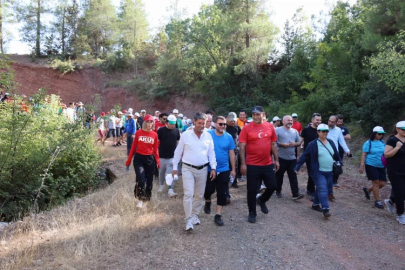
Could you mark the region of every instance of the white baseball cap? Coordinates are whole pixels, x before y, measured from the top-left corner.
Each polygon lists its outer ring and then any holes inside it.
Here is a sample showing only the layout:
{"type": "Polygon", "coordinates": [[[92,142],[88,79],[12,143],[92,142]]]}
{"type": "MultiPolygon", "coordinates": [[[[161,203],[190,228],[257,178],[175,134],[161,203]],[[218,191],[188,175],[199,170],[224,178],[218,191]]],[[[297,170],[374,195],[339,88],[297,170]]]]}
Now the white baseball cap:
{"type": "Polygon", "coordinates": [[[405,128],[405,121],[401,121],[397,123],[396,126],[397,128],[401,128],[401,129],[405,128]]]}
{"type": "Polygon", "coordinates": [[[382,127],[381,126],[377,126],[373,128],[373,132],[378,132],[376,133],[382,134],[386,133],[382,127]]]}
{"type": "Polygon", "coordinates": [[[281,120],[278,116],[274,116],[276,117],[273,117],[272,121],[274,122],[280,120],[281,120]]]}
{"type": "Polygon", "coordinates": [[[141,110],[141,113],[145,113],[144,112],[146,113],[146,110],[142,109],[144,110],[141,110]]]}
{"type": "Polygon", "coordinates": [[[329,126],[325,124],[319,124],[317,128],[318,131],[322,131],[327,130],[329,131],[329,126]]]}
{"type": "Polygon", "coordinates": [[[180,113],[178,116],[181,118],[183,117],[183,114],[180,113]]]}
{"type": "Polygon", "coordinates": [[[134,115],[138,117],[140,116],[140,115],[137,111],[134,115]]]}
{"type": "Polygon", "coordinates": [[[177,111],[179,110],[175,109],[174,108],[173,113],[177,113],[176,114],[179,112],[177,111]]]}
{"type": "Polygon", "coordinates": [[[298,117],[299,116],[295,113],[292,114],[293,119],[294,117],[298,117]]]}
{"type": "Polygon", "coordinates": [[[170,115],[169,114],[168,119],[169,124],[176,124],[177,123],[177,119],[174,115],[170,115]]]}

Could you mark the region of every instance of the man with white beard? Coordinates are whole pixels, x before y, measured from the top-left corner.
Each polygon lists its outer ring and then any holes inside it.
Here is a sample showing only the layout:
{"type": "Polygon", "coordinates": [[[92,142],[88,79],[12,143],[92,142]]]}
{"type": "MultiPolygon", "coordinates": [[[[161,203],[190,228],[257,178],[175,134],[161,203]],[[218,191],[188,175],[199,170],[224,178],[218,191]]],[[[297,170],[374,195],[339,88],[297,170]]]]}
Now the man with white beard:
{"type": "Polygon", "coordinates": [[[288,175],[290,183],[292,194],[292,200],[302,199],[304,196],[299,193],[298,182],[296,173],[293,171],[297,163],[297,159],[295,155],[295,148],[301,145],[302,142],[297,130],[292,128],[293,122],[293,118],[289,115],[283,116],[283,126],[276,129],[276,133],[279,146],[279,159],[280,167],[276,174],[277,186],[276,195],[279,199],[282,196],[281,193],[283,182],[283,178],[286,171],[288,175]]]}

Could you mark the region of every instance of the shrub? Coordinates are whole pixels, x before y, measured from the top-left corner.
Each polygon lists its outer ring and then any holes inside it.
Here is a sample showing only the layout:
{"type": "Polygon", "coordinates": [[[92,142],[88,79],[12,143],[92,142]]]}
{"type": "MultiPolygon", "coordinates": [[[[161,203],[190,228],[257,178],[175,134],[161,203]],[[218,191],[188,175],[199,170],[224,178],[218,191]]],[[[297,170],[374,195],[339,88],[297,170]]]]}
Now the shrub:
{"type": "Polygon", "coordinates": [[[51,65],[54,70],[57,70],[63,74],[70,73],[68,72],[72,72],[75,70],[75,66],[72,64],[71,60],[66,61],[62,61],[58,59],[54,59],[51,65]]]}
{"type": "Polygon", "coordinates": [[[7,220],[12,220],[23,216],[32,209],[34,200],[39,193],[38,209],[41,210],[64,201],[68,198],[77,194],[85,192],[97,185],[96,174],[101,159],[94,144],[94,130],[85,129],[82,120],[71,124],[60,110],[60,100],[56,95],[47,96],[47,101],[44,101],[45,93],[41,89],[38,94],[34,94],[32,102],[28,106],[29,112],[20,112],[20,100],[16,100],[12,103],[2,105],[0,112],[0,163],[0,219],[7,220]],[[56,149],[61,150],[48,172],[46,170],[56,149]],[[44,177],[44,188],[40,189],[44,177]]]}

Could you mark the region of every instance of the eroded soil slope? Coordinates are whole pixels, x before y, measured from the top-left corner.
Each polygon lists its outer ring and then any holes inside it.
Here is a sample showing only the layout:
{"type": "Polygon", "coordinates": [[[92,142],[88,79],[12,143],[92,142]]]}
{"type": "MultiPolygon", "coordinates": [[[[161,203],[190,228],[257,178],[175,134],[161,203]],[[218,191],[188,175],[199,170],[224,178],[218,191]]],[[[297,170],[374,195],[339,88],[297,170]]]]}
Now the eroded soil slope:
{"type": "Polygon", "coordinates": [[[91,103],[93,95],[99,94],[103,97],[102,102],[102,111],[110,110],[115,104],[120,103],[124,109],[131,107],[136,111],[144,109],[149,113],[153,114],[155,110],[170,112],[176,107],[180,112],[190,117],[195,112],[200,110],[205,112],[206,108],[201,102],[193,101],[183,97],[173,96],[169,99],[162,100],[158,100],[152,103],[140,100],[130,91],[123,88],[119,88],[105,87],[107,82],[111,80],[121,79],[125,77],[131,78],[134,74],[104,74],[101,70],[93,68],[86,68],[70,73],[64,75],[46,66],[33,64],[26,61],[21,57],[12,60],[17,60],[11,65],[15,72],[15,78],[18,84],[17,89],[17,93],[29,95],[36,93],[41,86],[46,89],[48,94],[55,94],[60,96],[65,103],[82,101],[85,104],[91,103]]]}

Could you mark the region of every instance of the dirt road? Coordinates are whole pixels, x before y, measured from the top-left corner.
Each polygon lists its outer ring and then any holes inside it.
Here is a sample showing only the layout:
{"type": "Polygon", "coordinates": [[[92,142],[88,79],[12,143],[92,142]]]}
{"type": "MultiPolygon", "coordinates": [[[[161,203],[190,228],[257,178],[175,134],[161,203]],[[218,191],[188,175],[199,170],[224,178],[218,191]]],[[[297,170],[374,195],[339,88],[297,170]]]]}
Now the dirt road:
{"type": "MultiPolygon", "coordinates": [[[[143,209],[137,209],[132,193],[134,182],[134,173],[132,168],[128,174],[125,170],[123,148],[105,147],[106,160],[118,177],[115,183],[103,190],[82,199],[78,199],[39,218],[41,226],[27,233],[4,240],[0,246],[0,256],[3,260],[3,268],[23,268],[36,269],[53,268],[76,269],[405,269],[405,226],[401,225],[385,210],[374,208],[373,201],[365,200],[361,188],[369,182],[355,173],[355,167],[346,161],[346,171],[340,182],[341,188],[335,191],[336,201],[330,204],[332,216],[325,220],[322,214],[311,209],[311,202],[306,198],[297,202],[291,201],[288,180],[284,180],[283,198],[272,197],[268,202],[269,214],[262,214],[258,207],[258,222],[254,224],[247,223],[246,183],[242,182],[238,189],[231,188],[232,199],[230,204],[224,208],[223,215],[225,226],[219,227],[213,222],[214,214],[207,215],[202,212],[200,216],[201,223],[192,233],[184,231],[181,178],[174,189],[179,195],[177,199],[169,199],[165,193],[157,194],[155,184],[152,201],[143,209]],[[23,241],[32,243],[23,245],[23,241]],[[33,252],[26,251],[31,247],[33,252]]],[[[305,192],[306,172],[301,171],[299,177],[300,191],[305,192]]],[[[389,195],[388,186],[383,192],[383,199],[389,195]]],[[[214,198],[212,208],[216,204],[214,198]]]]}

